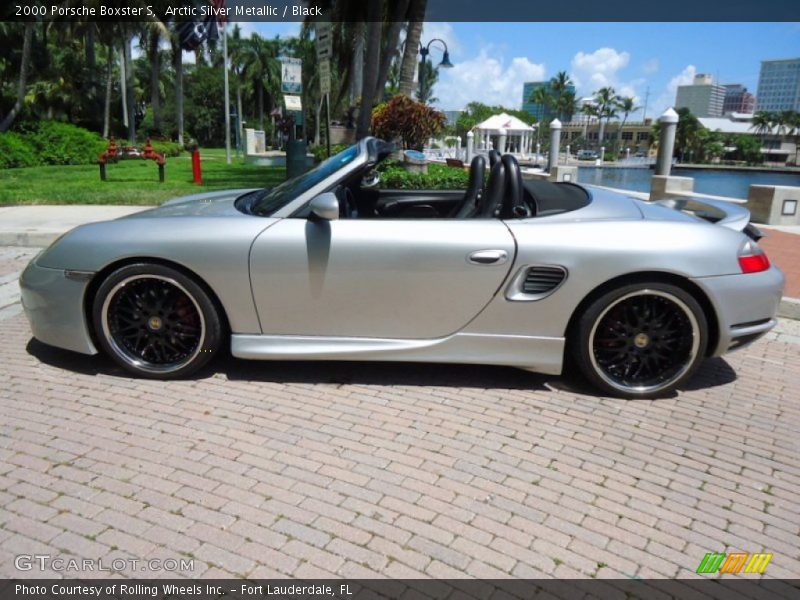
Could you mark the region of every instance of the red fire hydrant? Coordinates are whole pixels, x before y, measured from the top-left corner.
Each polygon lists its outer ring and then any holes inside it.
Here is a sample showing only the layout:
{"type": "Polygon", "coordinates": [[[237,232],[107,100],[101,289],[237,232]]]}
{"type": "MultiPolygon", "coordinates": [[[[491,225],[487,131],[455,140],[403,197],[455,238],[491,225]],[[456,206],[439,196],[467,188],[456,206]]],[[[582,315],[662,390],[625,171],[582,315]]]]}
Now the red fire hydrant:
{"type": "Polygon", "coordinates": [[[191,151],[192,162],[193,176],[193,182],[196,184],[202,184],[202,178],[200,158],[200,154],[198,148],[191,151]]]}

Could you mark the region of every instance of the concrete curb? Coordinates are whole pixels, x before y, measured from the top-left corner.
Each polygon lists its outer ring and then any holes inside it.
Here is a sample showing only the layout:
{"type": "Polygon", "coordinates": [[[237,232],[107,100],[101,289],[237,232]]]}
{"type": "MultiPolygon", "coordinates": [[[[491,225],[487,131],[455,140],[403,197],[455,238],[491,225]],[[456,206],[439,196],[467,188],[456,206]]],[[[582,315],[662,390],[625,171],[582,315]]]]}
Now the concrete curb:
{"type": "Polygon", "coordinates": [[[778,316],[784,318],[796,320],[800,320],[800,299],[785,297],[781,301],[778,311],[778,316]]]}

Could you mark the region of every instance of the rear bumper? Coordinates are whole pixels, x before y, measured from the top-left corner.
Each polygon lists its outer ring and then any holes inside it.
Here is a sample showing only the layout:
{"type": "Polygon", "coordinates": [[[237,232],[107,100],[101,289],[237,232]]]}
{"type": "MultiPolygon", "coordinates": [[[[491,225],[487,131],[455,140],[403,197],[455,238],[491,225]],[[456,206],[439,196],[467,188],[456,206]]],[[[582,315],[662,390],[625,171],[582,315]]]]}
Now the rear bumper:
{"type": "Polygon", "coordinates": [[[34,259],[20,276],[21,301],[35,338],[40,341],[49,345],[86,354],[97,354],[96,349],[90,335],[84,309],[84,297],[88,283],[85,279],[67,278],[65,270],[48,268],[37,265],[34,259]]]}
{"type": "Polygon", "coordinates": [[[716,346],[710,349],[710,355],[719,356],[729,351],[741,348],[758,339],[775,326],[777,322],[776,317],[783,291],[785,279],[783,274],[776,266],[760,273],[743,274],[698,278],[691,280],[704,291],[710,300],[716,313],[719,336],[716,346]]]}

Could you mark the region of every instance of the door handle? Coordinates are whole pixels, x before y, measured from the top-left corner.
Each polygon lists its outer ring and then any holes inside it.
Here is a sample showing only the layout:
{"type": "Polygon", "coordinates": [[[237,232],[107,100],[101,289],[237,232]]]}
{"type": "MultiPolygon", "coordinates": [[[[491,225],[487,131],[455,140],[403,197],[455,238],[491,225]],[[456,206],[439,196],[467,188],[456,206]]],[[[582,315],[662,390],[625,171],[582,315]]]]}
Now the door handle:
{"type": "Polygon", "coordinates": [[[467,259],[469,263],[483,265],[502,264],[506,262],[508,258],[508,253],[504,250],[480,250],[482,251],[477,251],[470,254],[467,259]]]}

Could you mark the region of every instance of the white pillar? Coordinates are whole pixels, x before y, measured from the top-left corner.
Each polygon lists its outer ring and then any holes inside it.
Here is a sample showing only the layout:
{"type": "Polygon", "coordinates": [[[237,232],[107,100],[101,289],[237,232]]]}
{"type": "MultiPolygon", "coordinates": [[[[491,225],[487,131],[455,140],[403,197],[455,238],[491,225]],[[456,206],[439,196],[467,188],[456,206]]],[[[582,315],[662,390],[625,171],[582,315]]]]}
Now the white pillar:
{"type": "Polygon", "coordinates": [[[498,151],[502,154],[506,154],[507,134],[507,130],[504,128],[500,128],[499,131],[498,147],[498,151]]]}
{"type": "Polygon", "coordinates": [[[660,117],[659,121],[661,128],[655,172],[656,175],[669,176],[671,169],[677,126],[679,118],[678,113],[669,107],[660,117]]]}
{"type": "Polygon", "coordinates": [[[603,146],[601,146],[600,151],[600,155],[599,160],[601,165],[604,161],[605,153],[605,147],[603,146]]]}
{"type": "Polygon", "coordinates": [[[570,146],[569,143],[566,147],[565,158],[565,164],[569,164],[570,150],[570,146]]]}
{"type": "Polygon", "coordinates": [[[551,139],[548,166],[548,171],[551,172],[557,166],[559,153],[561,132],[562,126],[561,122],[556,118],[550,123],[551,139]]]}
{"type": "Polygon", "coordinates": [[[466,162],[471,162],[473,156],[474,150],[473,145],[474,147],[474,134],[471,130],[467,133],[466,148],[466,162]]]}

